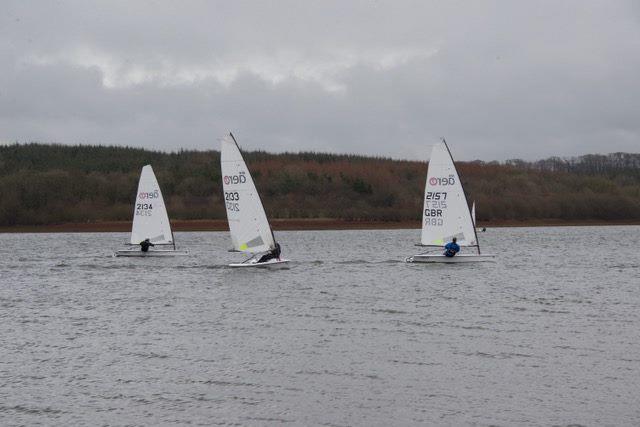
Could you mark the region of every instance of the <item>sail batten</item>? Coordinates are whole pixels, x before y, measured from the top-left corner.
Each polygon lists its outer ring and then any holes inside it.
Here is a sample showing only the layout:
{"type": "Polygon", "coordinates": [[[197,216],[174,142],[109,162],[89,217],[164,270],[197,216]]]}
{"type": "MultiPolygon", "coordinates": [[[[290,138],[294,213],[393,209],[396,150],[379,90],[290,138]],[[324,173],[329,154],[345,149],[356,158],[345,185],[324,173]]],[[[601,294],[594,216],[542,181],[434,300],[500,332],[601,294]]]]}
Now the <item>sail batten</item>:
{"type": "Polygon", "coordinates": [[[134,208],[133,220],[130,243],[136,245],[146,239],[155,244],[174,244],[173,236],[166,208],[160,188],[152,168],[149,164],[142,168],[134,208]]]}
{"type": "Polygon", "coordinates": [[[223,187],[224,199],[231,236],[233,248],[238,251],[249,253],[258,253],[267,251],[275,247],[275,241],[260,198],[252,178],[233,135],[229,134],[221,141],[221,169],[223,177],[223,187]]]}
{"type": "Polygon", "coordinates": [[[425,246],[443,246],[455,237],[459,246],[478,246],[475,229],[460,179],[447,145],[444,141],[433,146],[429,163],[424,196],[421,244],[425,246]]]}

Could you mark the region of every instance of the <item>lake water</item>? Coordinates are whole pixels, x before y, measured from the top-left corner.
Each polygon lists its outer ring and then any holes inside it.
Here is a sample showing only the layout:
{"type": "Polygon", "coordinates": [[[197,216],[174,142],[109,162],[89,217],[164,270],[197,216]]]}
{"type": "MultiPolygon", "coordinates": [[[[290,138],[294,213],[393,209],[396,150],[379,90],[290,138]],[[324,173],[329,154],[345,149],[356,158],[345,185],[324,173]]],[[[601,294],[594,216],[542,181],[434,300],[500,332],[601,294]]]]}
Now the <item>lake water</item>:
{"type": "Polygon", "coordinates": [[[111,257],[113,250],[121,247],[128,234],[0,234],[0,418],[2,425],[213,425],[257,425],[274,424],[344,426],[445,425],[640,425],[640,227],[495,228],[479,235],[485,252],[503,253],[497,262],[472,265],[405,264],[401,260],[415,251],[418,230],[277,232],[285,256],[293,260],[288,270],[233,270],[224,266],[243,257],[226,251],[231,243],[227,233],[175,233],[179,246],[191,250],[191,257],[131,259],[111,257]]]}

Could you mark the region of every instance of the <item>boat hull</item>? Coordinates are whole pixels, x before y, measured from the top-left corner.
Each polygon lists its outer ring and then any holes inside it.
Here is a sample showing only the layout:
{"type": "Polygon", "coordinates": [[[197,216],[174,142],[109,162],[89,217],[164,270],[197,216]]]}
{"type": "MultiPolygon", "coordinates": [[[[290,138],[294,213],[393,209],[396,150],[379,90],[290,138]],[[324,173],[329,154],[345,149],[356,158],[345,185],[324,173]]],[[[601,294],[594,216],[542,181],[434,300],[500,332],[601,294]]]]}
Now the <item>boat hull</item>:
{"type": "Polygon", "coordinates": [[[495,262],[495,255],[487,254],[460,254],[453,257],[447,257],[441,254],[418,254],[407,258],[406,257],[405,262],[412,263],[445,263],[450,264],[465,263],[488,262],[495,262]]]}
{"type": "Polygon", "coordinates": [[[123,250],[117,250],[114,254],[115,257],[160,257],[181,256],[185,256],[190,253],[186,250],[160,249],[155,249],[143,252],[139,249],[125,249],[123,250]]]}
{"type": "Polygon", "coordinates": [[[272,269],[285,267],[290,261],[286,259],[272,259],[265,262],[259,263],[252,260],[252,261],[241,263],[236,263],[228,264],[229,267],[236,268],[270,268],[272,269]]]}

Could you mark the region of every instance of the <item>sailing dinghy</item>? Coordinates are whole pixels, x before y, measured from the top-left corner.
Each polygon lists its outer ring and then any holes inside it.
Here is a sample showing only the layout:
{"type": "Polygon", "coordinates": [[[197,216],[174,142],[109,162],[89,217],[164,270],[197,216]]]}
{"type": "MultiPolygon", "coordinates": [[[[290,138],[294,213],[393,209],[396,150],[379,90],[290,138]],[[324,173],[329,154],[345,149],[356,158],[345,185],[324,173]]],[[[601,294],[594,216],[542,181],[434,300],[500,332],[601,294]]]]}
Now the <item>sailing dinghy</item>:
{"type": "Polygon", "coordinates": [[[176,249],[175,243],[164,201],[158,183],[151,166],[146,164],[142,169],[135,203],[132,228],[129,245],[130,249],[117,250],[114,255],[118,257],[147,257],[188,255],[188,251],[176,249]],[[146,253],[141,250],[140,243],[147,239],[153,244],[146,253]]]}
{"type": "Polygon", "coordinates": [[[429,163],[425,189],[421,241],[421,246],[436,248],[436,252],[427,252],[414,255],[405,259],[406,262],[427,263],[462,263],[488,261],[494,261],[494,255],[482,254],[476,233],[475,224],[466,199],[462,185],[447,144],[443,137],[441,143],[434,145],[429,163]],[[443,253],[445,245],[455,237],[461,248],[467,247],[476,248],[477,253],[465,253],[461,252],[452,257],[446,257],[443,253]]]}
{"type": "Polygon", "coordinates": [[[231,267],[242,268],[282,266],[290,261],[279,256],[260,263],[260,258],[278,247],[264,210],[260,197],[234,137],[231,133],[221,140],[221,170],[223,178],[223,191],[233,250],[252,255],[242,263],[234,263],[228,265],[231,267]]]}

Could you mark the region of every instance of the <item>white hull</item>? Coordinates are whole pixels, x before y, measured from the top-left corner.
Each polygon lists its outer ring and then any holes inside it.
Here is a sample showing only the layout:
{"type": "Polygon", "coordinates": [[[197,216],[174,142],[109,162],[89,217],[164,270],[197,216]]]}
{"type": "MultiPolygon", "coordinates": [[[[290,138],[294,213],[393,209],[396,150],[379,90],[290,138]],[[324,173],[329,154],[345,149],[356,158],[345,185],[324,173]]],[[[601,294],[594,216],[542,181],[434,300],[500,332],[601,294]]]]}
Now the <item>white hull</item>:
{"type": "Polygon", "coordinates": [[[462,263],[485,262],[495,262],[495,255],[485,254],[459,254],[453,257],[447,257],[441,254],[418,254],[407,258],[406,257],[405,262],[412,263],[462,263]]]}
{"type": "Polygon", "coordinates": [[[285,266],[291,260],[283,259],[273,259],[260,263],[259,263],[254,259],[249,260],[249,261],[241,263],[233,263],[228,265],[229,267],[236,268],[280,268],[285,266]]]}
{"type": "Polygon", "coordinates": [[[139,249],[125,249],[121,250],[117,250],[114,254],[115,257],[156,257],[179,256],[185,256],[190,253],[186,250],[162,249],[151,249],[147,252],[143,252],[139,249]]]}

